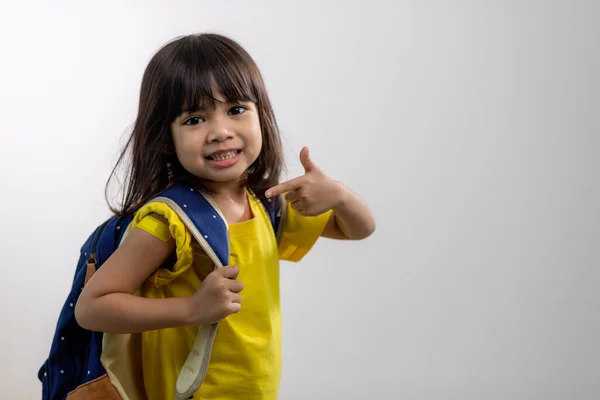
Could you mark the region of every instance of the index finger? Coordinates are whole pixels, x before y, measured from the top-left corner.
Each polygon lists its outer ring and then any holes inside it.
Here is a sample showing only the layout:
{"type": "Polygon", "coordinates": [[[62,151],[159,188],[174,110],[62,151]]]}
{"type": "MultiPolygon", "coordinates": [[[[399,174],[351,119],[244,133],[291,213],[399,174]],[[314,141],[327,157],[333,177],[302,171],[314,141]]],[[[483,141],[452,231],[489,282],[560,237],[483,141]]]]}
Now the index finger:
{"type": "Polygon", "coordinates": [[[301,182],[300,177],[287,181],[279,184],[271,188],[265,192],[265,197],[270,198],[289,191],[295,190],[301,187],[301,182]]]}

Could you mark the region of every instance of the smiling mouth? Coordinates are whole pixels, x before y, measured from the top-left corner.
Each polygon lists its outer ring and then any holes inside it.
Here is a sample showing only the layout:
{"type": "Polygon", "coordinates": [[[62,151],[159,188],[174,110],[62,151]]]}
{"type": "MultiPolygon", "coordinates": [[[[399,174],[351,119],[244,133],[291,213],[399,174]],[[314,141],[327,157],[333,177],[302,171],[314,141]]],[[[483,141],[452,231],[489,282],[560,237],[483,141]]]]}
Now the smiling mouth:
{"type": "Polygon", "coordinates": [[[222,161],[233,158],[234,157],[241,153],[241,150],[229,150],[231,151],[221,152],[215,153],[204,158],[208,159],[206,160],[218,161],[222,161]]]}

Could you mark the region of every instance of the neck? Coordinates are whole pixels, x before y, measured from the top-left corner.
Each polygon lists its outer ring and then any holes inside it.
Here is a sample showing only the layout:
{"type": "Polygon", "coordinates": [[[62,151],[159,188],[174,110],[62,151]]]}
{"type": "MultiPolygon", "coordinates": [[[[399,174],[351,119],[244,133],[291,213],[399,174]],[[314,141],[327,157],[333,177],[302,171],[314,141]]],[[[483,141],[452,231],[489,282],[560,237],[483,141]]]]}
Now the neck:
{"type": "Polygon", "coordinates": [[[207,190],[228,223],[237,223],[251,219],[253,216],[248,199],[245,185],[242,185],[240,181],[236,180],[235,182],[226,182],[200,181],[199,183],[203,188],[207,190]]]}
{"type": "Polygon", "coordinates": [[[241,200],[245,201],[246,193],[246,186],[241,184],[241,181],[239,180],[228,182],[219,182],[203,180],[199,180],[199,184],[209,192],[211,196],[217,198],[235,200],[241,200]]]}

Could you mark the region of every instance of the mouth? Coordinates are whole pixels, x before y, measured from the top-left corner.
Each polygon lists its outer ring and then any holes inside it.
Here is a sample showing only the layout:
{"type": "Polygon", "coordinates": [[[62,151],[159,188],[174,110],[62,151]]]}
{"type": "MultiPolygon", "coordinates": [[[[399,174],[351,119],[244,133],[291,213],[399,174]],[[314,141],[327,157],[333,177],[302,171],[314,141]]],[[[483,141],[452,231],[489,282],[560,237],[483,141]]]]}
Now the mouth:
{"type": "Polygon", "coordinates": [[[225,161],[231,159],[232,159],[241,153],[241,150],[229,150],[225,151],[219,151],[205,157],[205,159],[212,161],[225,161]]]}

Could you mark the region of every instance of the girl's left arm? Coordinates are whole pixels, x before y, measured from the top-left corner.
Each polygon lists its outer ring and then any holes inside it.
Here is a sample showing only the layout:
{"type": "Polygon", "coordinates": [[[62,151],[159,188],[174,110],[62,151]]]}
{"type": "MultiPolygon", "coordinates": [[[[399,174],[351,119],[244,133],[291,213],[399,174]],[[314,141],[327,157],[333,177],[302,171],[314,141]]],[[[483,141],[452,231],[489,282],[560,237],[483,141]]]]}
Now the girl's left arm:
{"type": "Polygon", "coordinates": [[[285,192],[285,198],[293,209],[306,216],[316,216],[332,210],[332,215],[321,236],[336,239],[348,239],[355,240],[364,239],[375,231],[375,220],[372,212],[363,199],[340,182],[334,180],[325,174],[309,157],[308,147],[304,147],[300,154],[300,160],[305,170],[305,174],[289,181],[279,184],[269,189],[266,193],[266,197],[272,197],[285,192]]]}
{"type": "Polygon", "coordinates": [[[321,236],[334,239],[349,240],[361,240],[371,235],[375,229],[375,222],[373,214],[371,210],[363,199],[340,182],[336,182],[339,186],[339,201],[337,206],[332,208],[333,212],[321,236]]]}

